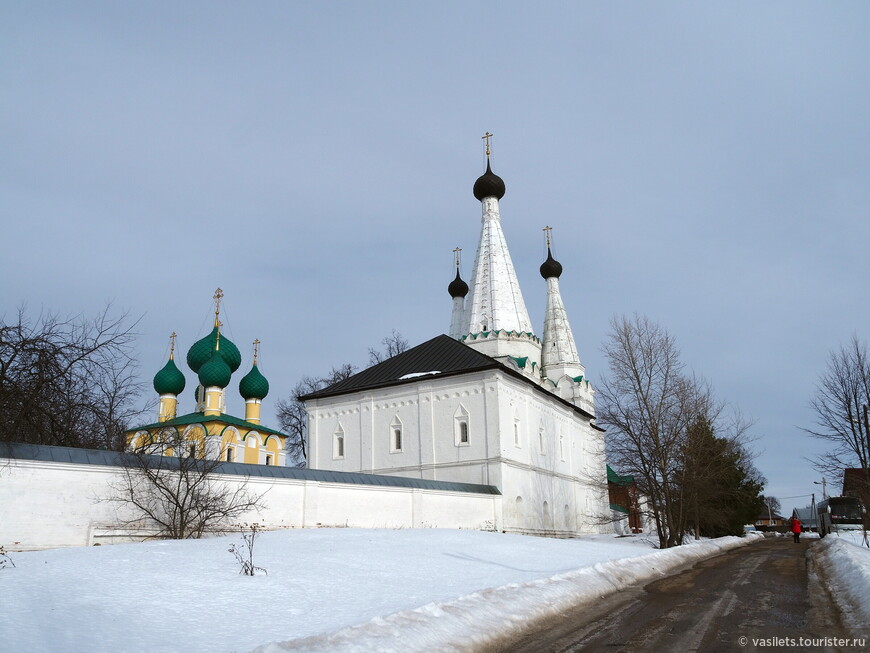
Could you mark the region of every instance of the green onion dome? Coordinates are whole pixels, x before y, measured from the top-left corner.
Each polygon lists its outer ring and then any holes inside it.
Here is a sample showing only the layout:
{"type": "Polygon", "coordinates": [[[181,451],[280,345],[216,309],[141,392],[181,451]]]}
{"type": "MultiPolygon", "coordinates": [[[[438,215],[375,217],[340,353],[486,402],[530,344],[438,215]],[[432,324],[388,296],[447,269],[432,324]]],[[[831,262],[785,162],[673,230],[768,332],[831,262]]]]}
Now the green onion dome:
{"type": "MultiPolygon", "coordinates": [[[[225,360],[222,350],[213,350],[212,356],[199,369],[198,377],[200,384],[204,387],[215,387],[224,388],[229,385],[232,373],[232,370],[225,360]]],[[[221,345],[223,345],[223,339],[221,339],[221,345]]]]}
{"type": "MultiPolygon", "coordinates": [[[[211,333],[193,344],[187,355],[188,366],[196,373],[200,373],[200,368],[211,358],[215,348],[218,335],[218,328],[214,327],[211,333]]],[[[221,334],[220,339],[220,348],[219,353],[230,369],[231,373],[236,371],[241,364],[241,355],[239,350],[233,342],[221,334]]]]}
{"type": "Polygon", "coordinates": [[[153,386],[156,392],[161,395],[166,394],[178,395],[183,391],[186,384],[185,378],[176,365],[171,357],[166,364],[155,376],[153,380],[153,386]]]}
{"type": "Polygon", "coordinates": [[[249,373],[244,376],[239,384],[239,392],[244,399],[262,399],[266,397],[269,391],[269,384],[266,378],[262,374],[255,363],[249,373]]]}

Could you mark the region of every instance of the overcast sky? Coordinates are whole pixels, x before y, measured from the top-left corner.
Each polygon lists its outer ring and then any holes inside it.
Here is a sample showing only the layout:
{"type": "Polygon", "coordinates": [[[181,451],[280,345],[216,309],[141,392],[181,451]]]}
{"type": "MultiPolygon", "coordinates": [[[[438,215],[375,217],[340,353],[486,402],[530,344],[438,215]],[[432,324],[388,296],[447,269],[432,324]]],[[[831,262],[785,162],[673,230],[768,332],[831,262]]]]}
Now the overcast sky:
{"type": "MultiPolygon", "coordinates": [[[[365,365],[368,349],[396,328],[414,345],[449,330],[453,247],[463,247],[463,277],[469,278],[480,227],[480,207],[470,189],[485,167],[482,134],[494,132],[492,167],[506,182],[501,220],[532,320],[541,333],[546,287],[537,270],[546,253],[542,227],[553,225],[554,255],[564,266],[561,288],[582,361],[593,384],[607,371],[601,351],[613,315],[642,313],[672,332],[690,369],[712,382],[719,396],[755,420],[757,465],[788,513],[821,477],[806,460],[825,448],[800,430],[814,421],[808,405],[830,350],[855,334],[867,342],[870,227],[870,4],[865,2],[439,3],[379,2],[0,2],[0,215],[4,245],[0,266],[0,313],[8,319],[22,302],[30,311],[95,314],[109,301],[141,318],[137,348],[147,384],[167,359],[169,333],[176,330],[181,353],[211,328],[213,292],[223,288],[225,329],[246,357],[228,395],[230,413],[244,414],[236,383],[250,365],[252,339],[261,339],[261,368],[273,388],[263,405],[266,425],[276,426],[274,406],[300,378],[345,362],[365,365]]],[[[180,410],[193,410],[194,374],[183,365],[188,382],[180,410]]]]}

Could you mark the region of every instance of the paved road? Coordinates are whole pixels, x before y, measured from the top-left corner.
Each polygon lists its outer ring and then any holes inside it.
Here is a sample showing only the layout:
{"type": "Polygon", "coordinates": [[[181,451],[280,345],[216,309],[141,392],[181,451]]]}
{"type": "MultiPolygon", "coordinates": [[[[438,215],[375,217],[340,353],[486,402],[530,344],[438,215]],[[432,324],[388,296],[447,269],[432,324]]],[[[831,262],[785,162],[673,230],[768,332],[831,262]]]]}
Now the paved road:
{"type": "Polygon", "coordinates": [[[565,653],[577,651],[653,651],[657,653],[696,651],[719,652],[771,650],[856,651],[870,650],[870,638],[863,647],[835,645],[821,638],[850,638],[855,635],[843,629],[838,612],[807,562],[807,547],[819,541],[805,539],[795,545],[790,537],[767,539],[698,563],[691,568],[640,588],[624,591],[591,607],[580,608],[551,619],[540,628],[507,645],[490,649],[487,653],[565,653]],[[771,638],[791,638],[778,640],[783,646],[774,647],[771,638]],[[811,640],[801,647],[800,637],[811,640]]]}

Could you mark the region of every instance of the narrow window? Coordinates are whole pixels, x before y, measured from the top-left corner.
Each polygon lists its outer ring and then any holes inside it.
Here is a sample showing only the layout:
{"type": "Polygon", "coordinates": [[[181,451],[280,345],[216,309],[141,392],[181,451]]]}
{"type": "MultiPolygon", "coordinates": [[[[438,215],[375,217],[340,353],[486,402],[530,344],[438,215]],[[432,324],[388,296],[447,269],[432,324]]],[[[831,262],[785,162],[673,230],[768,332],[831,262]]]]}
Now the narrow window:
{"type": "Polygon", "coordinates": [[[565,458],[564,437],[564,435],[560,433],[559,440],[560,457],[564,462],[565,458]]]}
{"type": "Polygon", "coordinates": [[[454,446],[469,446],[470,440],[469,412],[461,403],[454,414],[454,446]]]}
{"type": "Polygon", "coordinates": [[[234,460],[234,450],[232,447],[228,446],[226,452],[226,462],[233,462],[234,460]]]}
{"type": "Polygon", "coordinates": [[[196,453],[196,445],[194,444],[190,444],[189,447],[189,457],[195,457],[196,453]]]}
{"type": "Polygon", "coordinates": [[[539,437],[539,450],[540,454],[544,455],[545,453],[544,442],[544,432],[542,428],[538,433],[539,437]]]}
{"type": "Polygon", "coordinates": [[[270,455],[266,455],[265,460],[265,465],[267,465],[267,466],[272,464],[272,456],[270,455]]]}
{"type": "Polygon", "coordinates": [[[344,431],[340,424],[334,432],[333,447],[333,459],[340,459],[344,458],[344,431]]]}
{"type": "Polygon", "coordinates": [[[397,414],[391,422],[389,433],[389,445],[391,453],[398,453],[403,451],[403,425],[397,414]]]}
{"type": "Polygon", "coordinates": [[[517,448],[521,446],[520,442],[519,423],[518,421],[514,421],[514,443],[517,448]]]}

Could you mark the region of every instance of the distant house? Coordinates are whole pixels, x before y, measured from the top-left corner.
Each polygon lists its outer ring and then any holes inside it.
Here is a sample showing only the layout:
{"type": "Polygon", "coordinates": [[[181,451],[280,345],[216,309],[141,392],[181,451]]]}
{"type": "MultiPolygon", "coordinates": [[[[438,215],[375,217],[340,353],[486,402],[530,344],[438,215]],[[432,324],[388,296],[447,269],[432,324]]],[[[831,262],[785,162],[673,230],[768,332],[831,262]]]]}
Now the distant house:
{"type": "Polygon", "coordinates": [[[796,518],[801,522],[803,531],[817,531],[818,529],[817,516],[814,511],[812,506],[808,506],[804,508],[796,508],[793,510],[792,519],[796,518]]]}
{"type": "Polygon", "coordinates": [[[627,521],[628,530],[632,533],[642,532],[642,518],[640,510],[638,491],[632,475],[620,476],[607,464],[608,492],[610,507],[613,512],[622,514],[627,521]]]}
{"type": "Polygon", "coordinates": [[[856,497],[860,499],[870,495],[870,470],[863,468],[848,468],[844,470],[842,496],[856,497]]]}
{"type": "Polygon", "coordinates": [[[787,521],[785,518],[777,514],[766,511],[759,515],[755,522],[756,527],[767,529],[774,529],[785,526],[787,521]]]}

